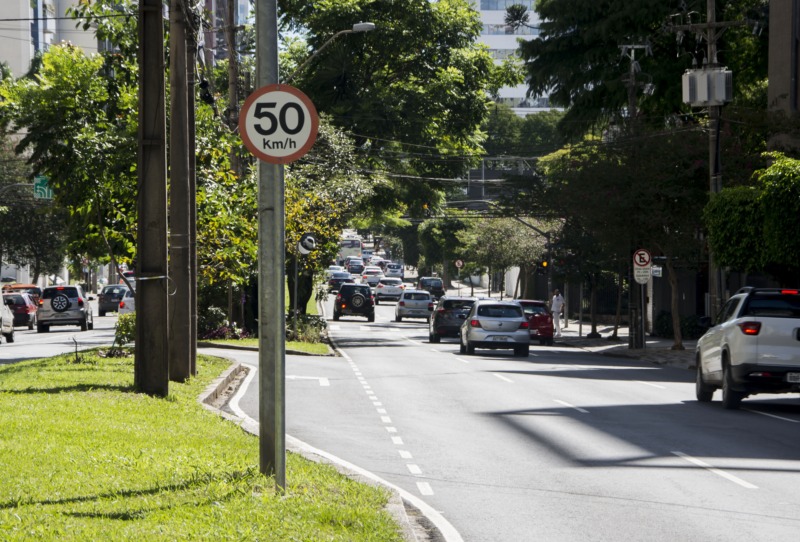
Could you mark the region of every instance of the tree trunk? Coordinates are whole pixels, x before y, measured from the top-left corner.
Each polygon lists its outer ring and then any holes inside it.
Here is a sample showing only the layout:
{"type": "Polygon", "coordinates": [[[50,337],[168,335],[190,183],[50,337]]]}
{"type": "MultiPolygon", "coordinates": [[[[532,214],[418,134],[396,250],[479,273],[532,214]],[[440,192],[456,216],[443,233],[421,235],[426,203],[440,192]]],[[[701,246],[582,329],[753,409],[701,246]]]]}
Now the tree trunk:
{"type": "Polygon", "coordinates": [[[616,311],[614,325],[612,334],[607,338],[610,340],[618,340],[618,329],[621,324],[621,320],[622,310],[621,306],[623,298],[624,280],[624,267],[621,267],[618,273],[618,287],[616,305],[616,311]]]}
{"type": "Polygon", "coordinates": [[[678,281],[677,276],[669,256],[666,256],[666,264],[671,292],[671,308],[674,337],[674,342],[670,349],[675,350],[684,350],[685,348],[682,342],[682,334],[680,322],[678,290],[678,281]]]}
{"type": "Polygon", "coordinates": [[[600,338],[601,336],[597,330],[596,300],[597,294],[597,277],[595,273],[590,274],[590,314],[592,330],[587,336],[587,338],[600,338]]]}

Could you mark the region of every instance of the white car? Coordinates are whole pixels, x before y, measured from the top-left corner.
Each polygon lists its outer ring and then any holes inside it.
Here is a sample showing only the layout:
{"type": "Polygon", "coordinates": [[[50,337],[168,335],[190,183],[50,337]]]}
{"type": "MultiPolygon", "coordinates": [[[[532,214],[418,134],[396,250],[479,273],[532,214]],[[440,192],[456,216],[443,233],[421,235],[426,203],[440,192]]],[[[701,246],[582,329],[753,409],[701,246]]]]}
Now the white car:
{"type": "Polygon", "coordinates": [[[374,266],[367,266],[361,274],[361,284],[368,284],[372,287],[376,287],[380,279],[384,276],[383,272],[380,267],[374,266]]]}
{"type": "Polygon", "coordinates": [[[128,290],[125,295],[120,302],[119,307],[119,315],[121,315],[135,312],[136,308],[135,290],[128,290]]]}
{"type": "Polygon", "coordinates": [[[402,264],[398,263],[391,262],[387,262],[384,268],[384,275],[387,277],[397,277],[403,279],[404,277],[404,269],[402,264]]]}
{"type": "Polygon", "coordinates": [[[14,318],[13,313],[10,308],[9,304],[13,305],[14,301],[11,297],[5,297],[0,294],[0,332],[5,339],[7,343],[14,343],[14,318]]]}
{"type": "Polygon", "coordinates": [[[405,289],[405,285],[400,278],[386,277],[379,278],[379,280],[375,288],[375,303],[378,304],[382,300],[394,300],[399,301],[402,294],[405,289]]]}
{"type": "Polygon", "coordinates": [[[504,301],[492,299],[478,299],[472,306],[460,328],[460,353],[474,354],[476,348],[489,349],[513,349],[515,356],[525,357],[529,356],[530,332],[530,325],[521,305],[515,301],[504,301]]]}
{"type": "Polygon", "coordinates": [[[720,312],[716,322],[698,341],[696,349],[696,396],[698,401],[711,402],[715,390],[721,388],[723,408],[738,409],[742,400],[749,395],[760,393],[800,393],[800,289],[756,288],[747,287],[740,290],[726,302],[720,312]]]}

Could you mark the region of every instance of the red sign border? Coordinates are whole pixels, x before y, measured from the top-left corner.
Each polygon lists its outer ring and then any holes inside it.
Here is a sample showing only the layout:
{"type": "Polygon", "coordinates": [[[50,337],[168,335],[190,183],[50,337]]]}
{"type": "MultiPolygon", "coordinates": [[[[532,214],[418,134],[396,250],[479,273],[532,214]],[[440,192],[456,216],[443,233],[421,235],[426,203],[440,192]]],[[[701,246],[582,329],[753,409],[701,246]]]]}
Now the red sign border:
{"type": "Polygon", "coordinates": [[[275,164],[283,164],[290,163],[305,155],[315,142],[318,134],[319,118],[317,111],[312,101],[301,91],[295,87],[289,85],[277,83],[264,86],[252,92],[245,101],[240,112],[239,123],[239,133],[244,144],[253,155],[265,162],[275,164]],[[247,133],[246,122],[247,114],[259,98],[265,94],[276,91],[286,92],[301,100],[310,113],[311,121],[311,129],[308,140],[303,146],[294,153],[283,157],[278,157],[267,155],[252,142],[247,133]]]}
{"type": "Polygon", "coordinates": [[[635,267],[643,268],[647,268],[652,266],[652,256],[650,252],[646,249],[637,249],[633,255],[633,263],[635,267]],[[636,255],[643,252],[648,255],[648,263],[644,264],[639,264],[636,260],[636,255]]]}

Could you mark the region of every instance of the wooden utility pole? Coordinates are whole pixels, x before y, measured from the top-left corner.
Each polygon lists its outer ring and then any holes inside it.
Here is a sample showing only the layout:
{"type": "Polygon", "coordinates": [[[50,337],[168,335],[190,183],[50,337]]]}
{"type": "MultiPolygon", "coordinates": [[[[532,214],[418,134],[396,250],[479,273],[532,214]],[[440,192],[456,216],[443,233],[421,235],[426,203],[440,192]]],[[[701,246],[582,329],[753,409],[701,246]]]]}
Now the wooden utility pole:
{"type": "Polygon", "coordinates": [[[148,309],[136,311],[136,343],[134,377],[135,386],[142,392],[163,397],[168,395],[169,379],[168,336],[167,253],[166,124],[164,87],[164,37],[161,0],[139,0],[139,61],[138,196],[139,219],[137,241],[137,294],[140,306],[148,309]]]}
{"type": "Polygon", "coordinates": [[[189,258],[189,163],[187,65],[186,29],[187,19],[182,7],[182,0],[170,0],[170,106],[169,223],[169,270],[171,279],[167,285],[172,295],[169,305],[169,325],[170,377],[172,381],[183,382],[191,376],[190,291],[189,258]]]}

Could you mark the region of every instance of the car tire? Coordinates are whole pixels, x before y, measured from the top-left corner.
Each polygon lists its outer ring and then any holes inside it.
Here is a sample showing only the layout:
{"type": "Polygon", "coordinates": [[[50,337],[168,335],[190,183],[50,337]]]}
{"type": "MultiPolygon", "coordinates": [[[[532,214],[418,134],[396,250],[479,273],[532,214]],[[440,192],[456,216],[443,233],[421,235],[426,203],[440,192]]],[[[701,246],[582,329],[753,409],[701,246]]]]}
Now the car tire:
{"type": "Polygon", "coordinates": [[[395,317],[395,321],[398,322],[402,322],[402,317],[400,315],[396,315],[395,317]]]}
{"type": "Polygon", "coordinates": [[[92,321],[88,323],[88,330],[93,330],[93,319],[92,321]]]}
{"type": "Polygon", "coordinates": [[[49,325],[37,323],[37,333],[42,333],[49,332],[49,325]]]}
{"type": "Polygon", "coordinates": [[[98,311],[100,312],[98,313],[100,317],[104,317],[106,314],[106,312],[101,310],[102,311],[98,311]]]}
{"type": "Polygon", "coordinates": [[[14,341],[14,331],[12,328],[12,331],[4,335],[7,343],[13,343],[14,341]]]}
{"type": "Polygon", "coordinates": [[[554,344],[554,340],[553,338],[549,338],[547,341],[547,345],[549,346],[553,346],[554,344]]]}
{"type": "Polygon", "coordinates": [[[432,343],[440,343],[441,339],[441,338],[438,334],[434,333],[429,333],[429,342],[432,343]]]}
{"type": "Polygon", "coordinates": [[[472,343],[468,341],[466,347],[466,353],[470,355],[474,355],[475,351],[475,347],[472,343]]]}
{"type": "Polygon", "coordinates": [[[56,312],[60,313],[64,312],[69,308],[71,304],[69,299],[66,295],[62,294],[56,294],[51,300],[51,308],[56,312]]]}
{"type": "Polygon", "coordinates": [[[542,346],[546,345],[546,339],[539,339],[539,345],[542,346]]]}
{"type": "Polygon", "coordinates": [[[700,402],[711,402],[715,388],[716,387],[710,385],[705,382],[702,371],[702,366],[699,359],[697,360],[696,381],[695,385],[696,389],[696,399],[700,402]]]}
{"type": "Polygon", "coordinates": [[[520,357],[528,357],[529,355],[529,348],[528,344],[523,346],[516,347],[515,346],[514,351],[515,356],[520,357]]]}
{"type": "Polygon", "coordinates": [[[375,316],[374,312],[373,312],[368,315],[368,322],[374,322],[375,320],[375,316]]]}
{"type": "Polygon", "coordinates": [[[465,354],[466,352],[466,347],[464,343],[463,343],[460,338],[459,343],[459,350],[461,354],[465,354]]]}
{"type": "Polygon", "coordinates": [[[733,389],[733,384],[731,371],[729,363],[724,362],[723,367],[722,401],[723,407],[728,410],[739,410],[742,399],[747,395],[743,392],[733,389]]]}
{"type": "Polygon", "coordinates": [[[333,319],[334,321],[338,321],[340,317],[340,314],[335,311],[334,311],[333,315],[333,319]]]}
{"type": "Polygon", "coordinates": [[[375,297],[375,305],[379,305],[380,301],[381,300],[377,297],[375,297]]]}
{"type": "Polygon", "coordinates": [[[358,309],[364,306],[366,302],[366,298],[363,295],[359,294],[354,294],[351,299],[350,302],[352,306],[353,307],[357,309],[358,309]]]}
{"type": "Polygon", "coordinates": [[[80,327],[81,331],[87,331],[88,327],[87,321],[84,317],[84,320],[80,323],[80,327]]]}

